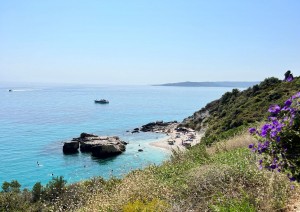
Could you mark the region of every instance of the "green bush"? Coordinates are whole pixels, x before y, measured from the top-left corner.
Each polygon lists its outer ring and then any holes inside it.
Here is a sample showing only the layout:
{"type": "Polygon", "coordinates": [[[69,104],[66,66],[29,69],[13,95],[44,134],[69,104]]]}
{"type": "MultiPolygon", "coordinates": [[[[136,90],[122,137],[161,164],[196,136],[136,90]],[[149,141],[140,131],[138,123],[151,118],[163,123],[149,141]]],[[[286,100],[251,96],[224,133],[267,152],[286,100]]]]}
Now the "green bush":
{"type": "Polygon", "coordinates": [[[292,82],[285,82],[273,77],[266,79],[259,84],[247,89],[243,91],[239,91],[235,88],[231,92],[227,92],[219,99],[209,103],[199,111],[195,112],[194,115],[185,120],[181,125],[182,126],[190,127],[196,130],[205,129],[206,131],[205,136],[203,139],[207,145],[211,145],[214,142],[234,136],[233,132],[241,127],[246,127],[249,123],[260,122],[267,118],[265,111],[267,110],[270,104],[281,104],[291,95],[299,90],[300,78],[296,77],[292,82]],[[209,111],[209,117],[202,119],[197,118],[208,111],[209,111]]]}
{"type": "Polygon", "coordinates": [[[13,192],[18,193],[20,192],[20,188],[21,186],[17,180],[12,180],[10,183],[5,181],[4,183],[3,181],[2,187],[2,191],[5,192],[13,192]]]}
{"type": "Polygon", "coordinates": [[[59,176],[61,177],[53,177],[51,181],[48,183],[43,191],[43,199],[50,201],[56,201],[59,196],[62,195],[65,191],[65,186],[67,182],[67,181],[63,179],[63,176],[59,176]]]}
{"type": "Polygon", "coordinates": [[[43,187],[40,182],[39,182],[35,183],[35,184],[32,189],[32,201],[35,202],[39,201],[41,197],[43,191],[43,187]]]}

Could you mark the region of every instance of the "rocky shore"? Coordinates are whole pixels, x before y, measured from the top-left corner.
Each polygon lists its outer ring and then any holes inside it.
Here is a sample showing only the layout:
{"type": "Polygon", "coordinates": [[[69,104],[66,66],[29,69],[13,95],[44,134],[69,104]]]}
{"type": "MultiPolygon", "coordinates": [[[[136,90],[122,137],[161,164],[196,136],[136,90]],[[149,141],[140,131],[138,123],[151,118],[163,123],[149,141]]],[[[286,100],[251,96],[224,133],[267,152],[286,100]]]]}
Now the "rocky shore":
{"type": "Polygon", "coordinates": [[[206,131],[201,131],[197,132],[190,128],[186,127],[181,127],[182,125],[183,124],[176,121],[165,122],[163,121],[158,121],[154,122],[151,122],[140,127],[132,130],[131,133],[147,132],[162,133],[166,134],[168,136],[165,138],[151,143],[152,146],[154,146],[170,150],[184,150],[189,147],[193,146],[199,143],[201,139],[205,132],[206,131]]]}
{"type": "Polygon", "coordinates": [[[100,136],[92,134],[85,133],[81,133],[80,137],[76,138],[74,138],[70,141],[64,142],[63,149],[63,153],[65,154],[69,154],[78,153],[79,148],[81,152],[89,152],[95,157],[101,158],[105,158],[113,156],[120,154],[126,150],[126,142],[122,141],[119,137],[115,136],[100,136]]]}
{"type": "MultiPolygon", "coordinates": [[[[200,142],[200,140],[204,133],[202,132],[196,132],[189,128],[183,127],[179,127],[182,125],[176,121],[171,121],[167,122],[161,121],[157,121],[155,122],[151,122],[140,127],[133,129],[131,133],[149,132],[158,133],[163,133],[167,135],[167,137],[163,139],[151,143],[151,145],[158,147],[164,148],[169,150],[176,149],[184,150],[187,147],[193,146],[200,142]]],[[[127,143],[123,141],[117,136],[100,136],[92,134],[85,133],[81,133],[80,137],[74,138],[70,141],[64,142],[63,149],[63,154],[72,154],[80,152],[78,151],[90,153],[95,157],[100,158],[106,158],[117,155],[123,153],[126,149],[127,143]]],[[[142,149],[137,150],[142,152],[142,149]]]]}
{"type": "Polygon", "coordinates": [[[132,133],[147,132],[164,133],[169,133],[173,131],[178,126],[178,122],[176,121],[165,122],[163,121],[157,121],[155,122],[151,122],[147,124],[140,127],[141,128],[136,128],[131,131],[132,133]]]}

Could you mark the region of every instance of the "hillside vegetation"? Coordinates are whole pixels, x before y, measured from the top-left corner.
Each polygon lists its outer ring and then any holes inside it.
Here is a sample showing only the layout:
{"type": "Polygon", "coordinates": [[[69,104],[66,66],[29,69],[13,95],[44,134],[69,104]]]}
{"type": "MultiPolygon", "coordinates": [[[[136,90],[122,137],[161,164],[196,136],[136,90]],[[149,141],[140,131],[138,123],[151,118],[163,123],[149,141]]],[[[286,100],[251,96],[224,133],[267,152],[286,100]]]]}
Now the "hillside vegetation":
{"type": "Polygon", "coordinates": [[[183,121],[183,126],[190,127],[196,130],[201,130],[205,131],[205,136],[202,141],[209,145],[217,141],[231,137],[245,130],[249,125],[253,126],[266,119],[268,114],[266,112],[271,104],[283,104],[286,99],[287,99],[295,93],[299,91],[300,83],[300,78],[296,77],[292,82],[283,81],[273,77],[266,79],[261,83],[242,91],[234,88],[231,92],[227,92],[219,99],[209,103],[203,108],[192,115],[183,121]]]}
{"type": "Polygon", "coordinates": [[[126,212],[137,211],[148,211],[152,212],[173,211],[177,212],[190,211],[287,211],[289,202],[299,192],[298,183],[293,183],[282,173],[265,169],[259,170],[257,161],[261,159],[261,155],[255,154],[247,147],[258,142],[243,129],[249,125],[258,124],[265,118],[265,112],[271,103],[281,103],[288,97],[295,93],[300,83],[298,78],[289,83],[283,82],[275,78],[268,78],[260,84],[241,92],[235,89],[224,94],[221,99],[212,102],[189,118],[185,120],[184,126],[191,126],[198,130],[208,129],[205,138],[207,146],[203,142],[183,152],[174,151],[172,157],[159,166],[152,165],[142,170],[133,171],[121,179],[112,178],[106,181],[100,177],[68,185],[62,177],[56,177],[45,186],[37,182],[32,190],[20,190],[20,184],[16,181],[4,182],[0,194],[0,211],[122,211],[126,212]]]}

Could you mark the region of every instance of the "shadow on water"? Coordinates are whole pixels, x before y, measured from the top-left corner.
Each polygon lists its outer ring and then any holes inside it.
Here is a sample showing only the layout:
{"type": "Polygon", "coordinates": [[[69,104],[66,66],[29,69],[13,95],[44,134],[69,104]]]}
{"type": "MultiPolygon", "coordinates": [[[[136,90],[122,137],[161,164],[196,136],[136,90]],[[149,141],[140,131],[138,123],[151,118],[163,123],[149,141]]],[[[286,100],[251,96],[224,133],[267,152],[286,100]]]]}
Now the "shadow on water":
{"type": "Polygon", "coordinates": [[[69,153],[63,152],[63,155],[67,155],[65,156],[72,155],[78,155],[79,153],[78,149],[76,152],[69,153]]]}
{"type": "Polygon", "coordinates": [[[107,158],[99,158],[92,156],[91,155],[92,160],[96,162],[100,165],[106,165],[116,160],[118,156],[117,154],[116,156],[112,156],[107,158]]]}

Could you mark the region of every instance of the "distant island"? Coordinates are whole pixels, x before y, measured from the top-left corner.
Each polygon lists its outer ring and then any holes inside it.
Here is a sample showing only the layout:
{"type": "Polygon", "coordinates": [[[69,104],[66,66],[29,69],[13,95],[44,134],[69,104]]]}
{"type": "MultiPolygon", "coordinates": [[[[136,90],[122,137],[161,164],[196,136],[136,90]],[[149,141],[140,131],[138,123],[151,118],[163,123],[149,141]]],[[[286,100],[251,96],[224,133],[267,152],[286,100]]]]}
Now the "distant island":
{"type": "Polygon", "coordinates": [[[228,81],[210,82],[195,82],[185,81],[187,82],[183,82],[171,83],[162,84],[152,85],[155,86],[171,86],[190,87],[232,87],[236,88],[241,87],[250,87],[259,83],[259,81],[250,82],[234,81],[228,81]]]}

